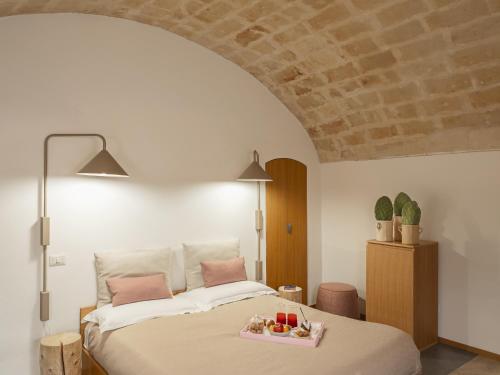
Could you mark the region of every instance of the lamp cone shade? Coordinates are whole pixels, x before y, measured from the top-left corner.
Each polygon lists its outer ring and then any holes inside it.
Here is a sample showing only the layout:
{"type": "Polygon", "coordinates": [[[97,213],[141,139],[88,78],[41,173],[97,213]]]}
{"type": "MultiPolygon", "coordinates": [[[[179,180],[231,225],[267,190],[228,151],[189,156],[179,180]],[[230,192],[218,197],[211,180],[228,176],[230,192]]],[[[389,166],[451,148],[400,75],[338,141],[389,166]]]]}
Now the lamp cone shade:
{"type": "Polygon", "coordinates": [[[250,165],[240,176],[237,180],[240,181],[252,181],[256,182],[263,181],[273,181],[271,176],[268,175],[263,168],[259,165],[257,161],[253,161],[250,165]]]}
{"type": "Polygon", "coordinates": [[[78,172],[79,175],[98,176],[121,177],[129,177],[125,171],[111,155],[106,149],[103,149],[78,172]]]}

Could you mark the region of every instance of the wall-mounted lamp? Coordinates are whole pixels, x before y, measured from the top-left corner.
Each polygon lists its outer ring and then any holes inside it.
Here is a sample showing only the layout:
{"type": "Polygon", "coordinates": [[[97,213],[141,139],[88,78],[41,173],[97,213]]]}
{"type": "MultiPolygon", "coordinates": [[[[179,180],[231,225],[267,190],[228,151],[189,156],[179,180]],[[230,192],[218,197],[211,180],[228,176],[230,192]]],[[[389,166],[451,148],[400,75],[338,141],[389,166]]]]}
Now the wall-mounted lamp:
{"type": "Polygon", "coordinates": [[[42,217],[41,218],[41,244],[43,251],[43,273],[42,290],[40,293],[40,320],[45,321],[49,320],[49,293],[47,289],[47,248],[50,243],[50,219],[47,215],[47,188],[48,166],[48,148],[50,139],[56,137],[97,137],[101,139],[103,146],[102,150],[76,174],[92,176],[119,177],[128,177],[128,175],[124,170],[106,149],[106,140],[101,134],[50,134],[45,138],[44,145],[44,163],[43,188],[41,206],[42,217]]]}
{"type": "Polygon", "coordinates": [[[258,257],[255,266],[255,277],[257,281],[262,281],[262,269],[263,271],[261,256],[261,241],[263,226],[263,217],[261,209],[261,182],[269,182],[273,181],[272,179],[259,164],[259,155],[257,151],[254,151],[254,160],[250,165],[240,176],[236,181],[253,182],[257,182],[258,207],[255,213],[255,224],[258,237],[258,257]]]}

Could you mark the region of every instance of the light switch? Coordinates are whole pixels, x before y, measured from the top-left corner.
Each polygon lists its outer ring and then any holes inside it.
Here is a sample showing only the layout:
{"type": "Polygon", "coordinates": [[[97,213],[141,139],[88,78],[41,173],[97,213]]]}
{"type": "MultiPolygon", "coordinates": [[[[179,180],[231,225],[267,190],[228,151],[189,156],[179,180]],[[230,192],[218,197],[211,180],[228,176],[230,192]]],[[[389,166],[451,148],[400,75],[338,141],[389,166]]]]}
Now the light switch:
{"type": "Polygon", "coordinates": [[[55,254],[49,256],[49,266],[53,267],[56,266],[64,266],[66,263],[66,259],[64,254],[55,254]]]}

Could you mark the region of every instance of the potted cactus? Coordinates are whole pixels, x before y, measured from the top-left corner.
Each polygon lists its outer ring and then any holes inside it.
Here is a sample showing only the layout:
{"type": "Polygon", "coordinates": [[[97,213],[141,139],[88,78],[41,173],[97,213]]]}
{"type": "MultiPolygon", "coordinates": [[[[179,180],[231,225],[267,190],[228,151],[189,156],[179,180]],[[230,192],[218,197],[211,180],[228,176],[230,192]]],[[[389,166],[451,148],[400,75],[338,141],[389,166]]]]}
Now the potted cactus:
{"type": "Polygon", "coordinates": [[[421,210],[418,205],[416,201],[411,201],[404,204],[402,211],[402,224],[400,228],[397,228],[401,231],[402,243],[407,244],[414,245],[419,243],[419,237],[422,230],[419,225],[421,216],[421,210]]]}
{"type": "Polygon", "coordinates": [[[400,192],[396,197],[394,201],[394,229],[393,231],[394,241],[401,242],[402,240],[401,235],[401,231],[400,233],[399,228],[402,223],[402,211],[403,207],[407,202],[411,202],[411,198],[404,192],[400,192]]]}
{"type": "Polygon", "coordinates": [[[376,241],[386,241],[388,242],[393,241],[393,206],[390,198],[386,196],[381,196],[377,201],[375,207],[375,217],[377,221],[376,241]]]}

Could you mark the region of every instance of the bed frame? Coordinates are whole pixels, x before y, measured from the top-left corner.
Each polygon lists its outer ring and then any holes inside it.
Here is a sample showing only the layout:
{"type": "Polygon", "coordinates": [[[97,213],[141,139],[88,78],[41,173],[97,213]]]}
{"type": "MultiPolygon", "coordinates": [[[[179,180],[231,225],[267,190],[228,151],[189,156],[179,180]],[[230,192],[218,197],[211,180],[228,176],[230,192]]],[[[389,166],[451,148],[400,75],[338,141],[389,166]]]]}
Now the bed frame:
{"type": "MultiPolygon", "coordinates": [[[[82,375],[108,375],[105,369],[97,362],[86,348],[82,346],[82,375]]],[[[89,306],[80,308],[80,333],[83,343],[85,339],[85,329],[87,325],[87,322],[82,322],[83,317],[96,309],[96,305],[92,305],[94,306],[89,306]]]]}
{"type": "MultiPolygon", "coordinates": [[[[95,360],[91,354],[86,348],[82,347],[82,375],[108,375],[107,371],[95,360]]],[[[87,325],[87,322],[82,322],[82,320],[85,316],[93,311],[97,308],[96,305],[89,306],[80,308],[79,318],[80,326],[80,333],[83,343],[85,339],[85,329],[87,325]]],[[[186,290],[179,290],[177,291],[173,291],[174,295],[184,292],[186,290]]]]}

